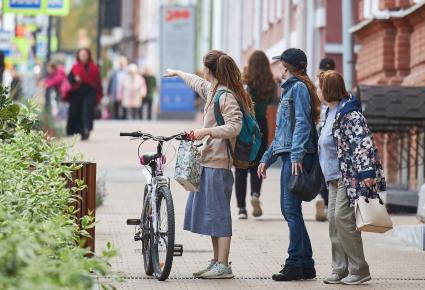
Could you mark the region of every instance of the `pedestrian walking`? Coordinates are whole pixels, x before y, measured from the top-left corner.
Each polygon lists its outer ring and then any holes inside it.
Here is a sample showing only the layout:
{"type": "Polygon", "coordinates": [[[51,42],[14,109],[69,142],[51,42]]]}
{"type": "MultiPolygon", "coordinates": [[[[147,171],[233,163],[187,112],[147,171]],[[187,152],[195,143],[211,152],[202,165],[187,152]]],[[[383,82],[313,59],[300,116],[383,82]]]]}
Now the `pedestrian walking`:
{"type": "Polygon", "coordinates": [[[10,88],[10,96],[15,102],[19,102],[23,101],[24,97],[23,92],[23,84],[21,76],[18,71],[16,65],[11,65],[10,73],[11,77],[10,88]]]}
{"type": "Polygon", "coordinates": [[[320,162],[325,179],[329,188],[329,206],[328,210],[329,232],[332,248],[332,274],[323,281],[328,284],[360,284],[371,280],[368,264],[364,256],[361,232],[356,231],[356,223],[354,209],[355,200],[362,196],[376,197],[376,192],[385,190],[386,185],[377,149],[374,142],[372,134],[362,113],[358,100],[349,95],[346,90],[342,76],[337,72],[333,70],[319,73],[319,85],[318,94],[321,101],[327,105],[326,119],[319,139],[320,157],[320,162]]]}
{"type": "Polygon", "coordinates": [[[113,71],[109,79],[107,89],[107,93],[111,102],[112,110],[112,119],[119,119],[123,118],[123,114],[121,104],[121,100],[118,99],[119,88],[120,88],[123,79],[127,72],[128,60],[124,55],[119,58],[119,68],[113,71]]]}
{"type": "Polygon", "coordinates": [[[143,73],[143,77],[146,84],[146,95],[144,99],[143,100],[142,106],[140,114],[142,119],[143,119],[143,111],[146,106],[147,112],[147,119],[150,120],[152,119],[152,106],[154,95],[156,91],[157,87],[156,78],[152,73],[151,69],[149,67],[145,67],[143,73]]]}
{"type": "Polygon", "coordinates": [[[87,140],[93,127],[94,113],[95,107],[101,100],[103,96],[99,69],[92,59],[90,50],[86,48],[82,48],[77,51],[76,63],[74,64],[68,77],[71,84],[71,88],[65,99],[70,101],[69,112],[67,126],[67,135],[80,134],[82,139],[83,140],[87,140]]]}
{"type": "Polygon", "coordinates": [[[5,57],[4,52],[0,50],[0,85],[3,85],[3,76],[5,69],[5,57]]]}
{"type": "MultiPolygon", "coordinates": [[[[316,212],[315,217],[317,221],[326,221],[327,217],[326,218],[326,213],[328,206],[328,190],[325,184],[323,186],[319,193],[322,198],[316,201],[316,212]]],[[[331,58],[326,57],[321,60],[319,66],[319,71],[322,72],[322,71],[335,70],[336,66],[335,65],[335,61],[331,58]]],[[[319,135],[323,126],[326,118],[325,116],[327,108],[326,104],[322,103],[321,108],[320,119],[318,128],[319,135]]],[[[318,83],[315,85],[318,86],[318,83]]]]}
{"type": "Polygon", "coordinates": [[[133,63],[128,66],[127,74],[123,78],[119,92],[118,99],[121,100],[122,107],[124,108],[124,118],[133,120],[136,119],[141,119],[140,113],[143,99],[146,95],[146,86],[144,78],[139,74],[138,66],[133,63]]]}
{"type": "Polygon", "coordinates": [[[290,237],[288,252],[288,257],[284,263],[283,269],[278,273],[273,275],[272,279],[276,281],[286,281],[316,278],[311,242],[304,221],[301,208],[302,200],[288,189],[289,178],[292,174],[296,175],[304,170],[310,170],[317,155],[317,148],[315,132],[313,123],[318,123],[320,116],[320,102],[317,96],[315,86],[306,74],[307,62],[306,54],[300,49],[291,48],[286,50],[279,56],[272,58],[280,60],[282,67],[281,72],[282,78],[286,80],[282,85],[283,90],[276,119],[276,133],[271,145],[264,154],[258,169],[258,174],[266,179],[266,171],[280,156],[282,160],[281,187],[280,204],[282,213],[288,224],[290,237]]]}
{"type": "Polygon", "coordinates": [[[62,100],[67,94],[71,88],[71,84],[69,82],[67,77],[63,66],[62,65],[58,65],[52,62],[48,64],[47,69],[47,76],[43,81],[43,85],[45,89],[54,89],[61,97],[62,100]]]}
{"type": "Polygon", "coordinates": [[[276,86],[267,56],[261,51],[255,51],[249,56],[248,63],[243,75],[243,81],[246,86],[247,91],[254,103],[255,113],[255,117],[262,133],[262,140],[261,147],[254,165],[247,169],[235,168],[235,186],[237,201],[237,205],[239,209],[238,216],[239,219],[245,219],[248,217],[246,207],[247,177],[250,173],[251,197],[251,204],[253,208],[252,216],[257,217],[262,216],[262,210],[260,200],[262,180],[257,174],[259,161],[268,147],[268,128],[266,116],[267,106],[272,102],[276,92],[276,86]]]}
{"type": "Polygon", "coordinates": [[[180,77],[205,100],[203,128],[194,130],[194,137],[198,140],[203,140],[203,145],[201,149],[201,164],[202,168],[200,190],[199,192],[190,192],[187,201],[184,223],[184,229],[199,234],[211,236],[214,255],[206,268],[193,274],[198,278],[212,279],[233,278],[232,270],[229,264],[229,256],[232,232],[232,226],[230,202],[234,180],[231,169],[233,162],[226,140],[230,141],[232,147],[235,148],[236,138],[242,127],[242,115],[240,105],[248,112],[253,112],[254,108],[251,99],[244,89],[241,74],[234,60],[226,54],[220,51],[213,50],[205,55],[203,59],[205,80],[195,75],[177,71],[169,70],[167,75],[180,77]],[[217,126],[214,110],[215,94],[222,90],[227,90],[218,101],[225,125],[217,126]]]}

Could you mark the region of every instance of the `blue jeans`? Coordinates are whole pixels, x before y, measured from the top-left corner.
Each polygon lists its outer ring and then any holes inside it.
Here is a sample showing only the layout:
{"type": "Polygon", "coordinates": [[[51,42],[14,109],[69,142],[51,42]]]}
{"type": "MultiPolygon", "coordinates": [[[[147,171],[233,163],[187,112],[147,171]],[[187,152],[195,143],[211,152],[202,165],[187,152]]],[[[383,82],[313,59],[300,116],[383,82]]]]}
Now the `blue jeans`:
{"type": "MultiPolygon", "coordinates": [[[[289,179],[292,173],[292,166],[290,153],[285,153],[281,156],[283,162],[281,176],[281,210],[284,217],[288,224],[290,236],[290,241],[288,251],[289,256],[286,260],[285,265],[289,266],[307,268],[314,268],[314,261],[312,257],[312,249],[308,233],[304,222],[301,205],[302,200],[290,192],[289,192],[288,187],[289,179]]],[[[306,154],[303,161],[304,168],[310,169],[313,161],[313,156],[309,154],[306,154]]]]}

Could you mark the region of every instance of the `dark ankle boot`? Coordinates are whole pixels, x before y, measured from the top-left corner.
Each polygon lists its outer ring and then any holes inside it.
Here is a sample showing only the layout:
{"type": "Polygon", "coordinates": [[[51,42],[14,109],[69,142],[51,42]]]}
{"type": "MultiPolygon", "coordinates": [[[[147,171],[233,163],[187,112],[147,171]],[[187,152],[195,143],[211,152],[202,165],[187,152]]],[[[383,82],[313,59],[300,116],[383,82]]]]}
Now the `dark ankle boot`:
{"type": "Polygon", "coordinates": [[[312,279],[316,278],[316,271],[314,267],[310,268],[305,268],[301,269],[303,270],[303,279],[306,280],[312,279]]]}
{"type": "Polygon", "coordinates": [[[290,281],[299,280],[303,279],[303,271],[301,267],[296,267],[285,265],[283,269],[277,274],[272,274],[272,279],[275,281],[290,281]]]}

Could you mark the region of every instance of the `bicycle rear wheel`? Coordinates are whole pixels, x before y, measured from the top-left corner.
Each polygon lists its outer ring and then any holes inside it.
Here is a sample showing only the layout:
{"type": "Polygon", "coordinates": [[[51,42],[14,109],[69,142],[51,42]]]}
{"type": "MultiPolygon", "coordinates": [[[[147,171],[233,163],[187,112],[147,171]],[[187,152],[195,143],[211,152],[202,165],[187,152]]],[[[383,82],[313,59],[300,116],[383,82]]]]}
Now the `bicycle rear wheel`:
{"type": "Polygon", "coordinates": [[[152,223],[150,218],[151,212],[150,198],[149,195],[145,194],[144,203],[141,219],[142,249],[144,264],[145,273],[150,276],[152,276],[154,272],[153,264],[152,260],[151,251],[152,253],[151,247],[153,238],[152,233],[152,223]]]}
{"type": "Polygon", "coordinates": [[[174,208],[171,193],[168,187],[163,186],[158,189],[157,211],[158,227],[158,234],[152,241],[151,247],[152,258],[155,274],[158,280],[163,281],[167,279],[170,273],[172,267],[174,247],[175,237],[175,225],[174,208]]]}

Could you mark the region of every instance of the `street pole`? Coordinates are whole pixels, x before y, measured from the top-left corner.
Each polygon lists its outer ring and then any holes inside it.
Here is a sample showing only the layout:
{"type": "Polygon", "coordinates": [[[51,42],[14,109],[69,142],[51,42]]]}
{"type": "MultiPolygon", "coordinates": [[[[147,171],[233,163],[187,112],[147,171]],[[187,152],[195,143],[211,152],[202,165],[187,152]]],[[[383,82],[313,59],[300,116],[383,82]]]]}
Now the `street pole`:
{"type": "Polygon", "coordinates": [[[102,28],[102,24],[103,18],[102,20],[103,6],[103,0],[99,0],[98,3],[97,27],[96,46],[96,62],[99,67],[101,67],[102,63],[101,52],[101,38],[102,28]]]}
{"type": "Polygon", "coordinates": [[[48,20],[47,35],[47,49],[46,58],[46,62],[49,63],[51,59],[51,42],[52,36],[51,38],[52,24],[52,16],[48,16],[48,20]]]}
{"type": "Polygon", "coordinates": [[[352,25],[352,1],[342,1],[342,8],[343,30],[343,74],[345,81],[346,86],[349,91],[353,88],[353,45],[352,36],[349,30],[352,25]]]}

